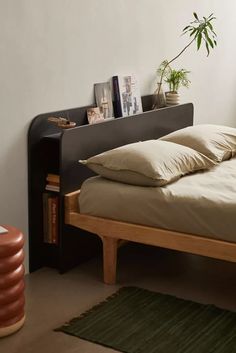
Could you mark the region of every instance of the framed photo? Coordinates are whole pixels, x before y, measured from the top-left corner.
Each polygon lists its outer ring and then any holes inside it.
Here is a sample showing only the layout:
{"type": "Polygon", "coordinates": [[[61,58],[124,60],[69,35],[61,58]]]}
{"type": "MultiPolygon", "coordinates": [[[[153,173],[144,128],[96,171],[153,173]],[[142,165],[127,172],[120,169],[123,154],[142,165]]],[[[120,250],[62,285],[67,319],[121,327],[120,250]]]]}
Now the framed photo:
{"type": "Polygon", "coordinates": [[[111,90],[110,83],[108,82],[104,82],[106,83],[96,83],[94,86],[95,99],[97,107],[99,107],[101,115],[102,113],[104,118],[105,119],[114,117],[113,106],[111,90]]]}
{"type": "Polygon", "coordinates": [[[95,108],[91,108],[87,109],[87,116],[89,124],[93,124],[98,123],[104,121],[104,117],[102,112],[101,114],[99,107],[93,107],[95,108]]]}

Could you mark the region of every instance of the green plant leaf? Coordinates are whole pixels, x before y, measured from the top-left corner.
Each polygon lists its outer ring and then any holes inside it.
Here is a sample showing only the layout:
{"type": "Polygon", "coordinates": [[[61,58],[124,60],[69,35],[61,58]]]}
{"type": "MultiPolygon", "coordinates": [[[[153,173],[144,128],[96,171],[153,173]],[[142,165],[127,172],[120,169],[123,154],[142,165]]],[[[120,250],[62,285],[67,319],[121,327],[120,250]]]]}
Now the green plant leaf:
{"type": "Polygon", "coordinates": [[[188,26],[190,27],[182,31],[182,35],[186,34],[186,33],[190,32],[194,29],[196,28],[192,26],[188,26]]]}
{"type": "Polygon", "coordinates": [[[189,87],[190,80],[188,78],[189,71],[188,71],[184,69],[176,70],[171,68],[169,64],[169,71],[165,73],[164,77],[164,81],[169,85],[169,90],[172,91],[178,91],[179,87],[181,86],[185,87],[189,87]]]}
{"type": "Polygon", "coordinates": [[[216,38],[217,36],[217,35],[212,28],[211,31],[216,38]]]}
{"type": "Polygon", "coordinates": [[[206,46],[207,54],[208,52],[207,56],[209,56],[210,52],[208,42],[205,42],[206,46]]]}
{"type": "Polygon", "coordinates": [[[197,28],[194,28],[190,33],[190,37],[195,33],[197,32],[197,28]]]}
{"type": "Polygon", "coordinates": [[[190,25],[187,26],[182,30],[185,31],[190,28],[190,25]]]}
{"type": "Polygon", "coordinates": [[[201,45],[202,39],[202,33],[200,32],[197,37],[197,49],[199,50],[201,45]]]}
{"type": "Polygon", "coordinates": [[[208,37],[208,42],[213,50],[214,46],[214,45],[210,37],[208,37]]]}
{"type": "MultiPolygon", "coordinates": [[[[212,49],[217,45],[216,38],[217,36],[213,28],[211,21],[217,18],[213,16],[213,12],[210,16],[199,19],[199,18],[196,12],[193,12],[194,20],[195,21],[191,21],[189,25],[185,26],[182,31],[182,35],[187,33],[190,37],[190,42],[173,58],[171,60],[167,61],[168,65],[163,67],[163,62],[157,70],[157,74],[160,75],[160,85],[163,80],[171,85],[172,89],[174,87],[173,80],[175,75],[175,79],[180,78],[180,73],[176,74],[176,72],[170,68],[170,64],[177,59],[196,41],[198,51],[202,45],[202,41],[204,41],[208,57],[210,53],[210,49],[212,49]],[[171,83],[170,80],[169,74],[173,74],[171,83]]],[[[187,85],[189,82],[189,80],[185,78],[182,78],[183,80],[180,85],[187,85]]],[[[175,87],[178,87],[179,83],[176,83],[175,87]]]]}
{"type": "Polygon", "coordinates": [[[208,24],[209,28],[213,31],[213,27],[211,23],[209,22],[208,24]]]}
{"type": "Polygon", "coordinates": [[[204,34],[207,42],[209,43],[213,50],[214,46],[213,42],[209,36],[206,27],[204,30],[204,34]]]}

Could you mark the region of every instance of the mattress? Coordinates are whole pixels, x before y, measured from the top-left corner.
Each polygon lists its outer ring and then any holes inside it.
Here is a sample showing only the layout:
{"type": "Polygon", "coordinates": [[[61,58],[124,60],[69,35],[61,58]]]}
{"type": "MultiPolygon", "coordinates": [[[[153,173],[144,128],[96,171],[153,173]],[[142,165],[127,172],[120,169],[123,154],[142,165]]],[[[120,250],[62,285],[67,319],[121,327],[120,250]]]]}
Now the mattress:
{"type": "Polygon", "coordinates": [[[173,183],[163,187],[143,187],[114,182],[98,176],[87,179],[83,184],[79,198],[80,213],[116,220],[143,225],[214,238],[232,242],[236,242],[236,157],[230,160],[225,161],[208,171],[200,172],[185,176],[173,183]]]}

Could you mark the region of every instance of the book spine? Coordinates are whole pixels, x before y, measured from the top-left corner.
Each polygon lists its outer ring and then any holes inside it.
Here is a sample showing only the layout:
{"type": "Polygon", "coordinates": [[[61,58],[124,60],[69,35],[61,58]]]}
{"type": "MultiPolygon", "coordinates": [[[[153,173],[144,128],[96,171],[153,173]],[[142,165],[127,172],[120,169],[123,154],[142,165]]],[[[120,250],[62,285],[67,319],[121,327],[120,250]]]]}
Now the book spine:
{"type": "Polygon", "coordinates": [[[47,174],[46,180],[49,182],[55,182],[59,184],[60,183],[60,179],[59,175],[53,174],[49,174],[51,173],[47,174]]]}
{"type": "Polygon", "coordinates": [[[51,210],[51,222],[52,242],[54,244],[58,244],[58,201],[59,203],[58,197],[52,197],[51,210]]]}
{"type": "Polygon", "coordinates": [[[51,186],[55,186],[59,187],[61,185],[57,182],[52,182],[50,181],[46,184],[51,186]]]}
{"type": "Polygon", "coordinates": [[[59,200],[58,196],[55,196],[49,193],[44,193],[43,196],[43,238],[45,243],[54,244],[58,244],[58,220],[59,200]]]}
{"type": "Polygon", "coordinates": [[[112,80],[113,84],[113,90],[115,106],[115,116],[117,117],[121,117],[123,116],[122,111],[121,99],[120,95],[119,80],[118,76],[113,76],[112,80]]]}
{"type": "Polygon", "coordinates": [[[59,186],[55,186],[53,185],[47,184],[45,188],[46,190],[50,191],[59,192],[60,191],[60,187],[59,186]]]}
{"type": "Polygon", "coordinates": [[[43,239],[45,243],[47,243],[49,242],[48,231],[48,195],[49,197],[48,193],[43,193],[43,239]]]}
{"type": "Polygon", "coordinates": [[[52,197],[53,196],[49,195],[48,200],[48,213],[47,217],[48,223],[48,241],[46,242],[51,243],[52,243],[52,197]]]}

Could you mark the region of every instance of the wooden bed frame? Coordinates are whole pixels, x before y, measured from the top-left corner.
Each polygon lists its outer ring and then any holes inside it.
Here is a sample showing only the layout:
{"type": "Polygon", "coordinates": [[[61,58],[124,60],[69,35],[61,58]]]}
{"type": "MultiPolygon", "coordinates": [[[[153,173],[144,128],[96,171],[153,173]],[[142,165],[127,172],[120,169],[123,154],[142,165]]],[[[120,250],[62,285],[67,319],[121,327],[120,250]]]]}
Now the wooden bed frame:
{"type": "MultiPolygon", "coordinates": [[[[232,243],[220,240],[172,231],[107,219],[86,215],[80,213],[78,204],[79,190],[65,194],[65,223],[92,233],[97,235],[102,239],[103,247],[103,259],[104,281],[107,284],[114,284],[116,280],[117,248],[123,241],[129,241],[157,246],[161,247],[214,258],[234,262],[236,262],[236,243],[232,243]]],[[[132,131],[131,139],[124,139],[122,133],[124,133],[126,126],[126,118],[119,121],[110,122],[108,129],[113,129],[112,125],[116,124],[116,135],[114,135],[114,143],[112,148],[131,142],[138,141],[141,136],[144,141],[150,138],[163,136],[167,133],[193,124],[193,108],[192,104],[186,104],[184,105],[162,109],[155,112],[155,119],[148,119],[148,115],[142,114],[136,117],[132,117],[133,121],[127,120],[128,125],[133,125],[133,130],[137,130],[136,120],[142,120],[146,122],[144,136],[140,135],[140,129],[142,124],[138,125],[137,137],[133,136],[134,132],[132,131]],[[117,131],[117,124],[122,129],[117,131]]],[[[91,126],[83,127],[83,142],[88,138],[87,142],[83,146],[83,158],[87,155],[86,159],[91,156],[91,142],[89,138],[90,130],[91,126]]],[[[107,131],[106,124],[97,124],[96,131],[98,137],[100,131],[103,136],[107,131]]],[[[99,146],[97,154],[108,149],[106,142],[99,146]]],[[[96,145],[96,139],[92,143],[96,145]]]]}

